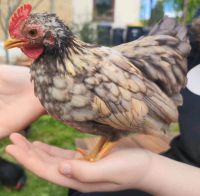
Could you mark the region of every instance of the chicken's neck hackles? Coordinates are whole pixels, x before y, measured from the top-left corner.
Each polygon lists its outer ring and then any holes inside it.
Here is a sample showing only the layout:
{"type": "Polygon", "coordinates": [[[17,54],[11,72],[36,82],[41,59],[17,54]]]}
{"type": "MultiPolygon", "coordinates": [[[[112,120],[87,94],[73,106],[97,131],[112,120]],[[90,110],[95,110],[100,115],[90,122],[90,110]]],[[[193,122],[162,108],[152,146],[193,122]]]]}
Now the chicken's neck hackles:
{"type": "Polygon", "coordinates": [[[69,60],[73,66],[73,57],[85,53],[85,46],[88,46],[88,44],[82,42],[75,37],[70,29],[54,14],[42,13],[43,14],[37,13],[31,14],[32,6],[29,4],[25,4],[18,8],[12,16],[10,21],[9,28],[9,32],[12,39],[7,42],[7,48],[19,47],[26,55],[34,60],[33,66],[35,66],[42,63],[47,65],[46,69],[49,70],[54,66],[53,71],[55,71],[55,67],[58,71],[63,66],[64,71],[68,71],[73,72],[73,68],[67,65],[69,60]]]}
{"type": "MultiPolygon", "coordinates": [[[[76,67],[70,67],[70,65],[75,66],[73,62],[73,58],[77,58],[77,56],[82,55],[87,52],[87,47],[91,47],[90,45],[85,43],[78,39],[66,25],[54,14],[34,14],[30,15],[29,23],[35,23],[39,22],[44,21],[44,27],[46,30],[45,35],[43,39],[43,43],[44,49],[43,53],[37,58],[33,64],[34,67],[37,64],[47,64],[47,69],[51,69],[52,68],[55,72],[55,70],[59,72],[60,69],[63,73],[63,71],[67,71],[71,73],[72,74],[74,74],[76,67]]],[[[79,69],[79,67],[76,68],[79,69]]]]}

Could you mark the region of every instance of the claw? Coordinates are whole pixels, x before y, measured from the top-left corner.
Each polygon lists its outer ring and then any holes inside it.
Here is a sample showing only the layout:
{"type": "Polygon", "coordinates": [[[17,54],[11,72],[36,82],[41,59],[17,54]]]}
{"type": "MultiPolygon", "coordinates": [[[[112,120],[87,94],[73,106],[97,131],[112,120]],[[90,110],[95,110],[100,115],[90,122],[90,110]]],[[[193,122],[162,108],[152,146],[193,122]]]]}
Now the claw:
{"type": "Polygon", "coordinates": [[[84,150],[79,148],[77,148],[77,152],[79,152],[82,156],[81,160],[85,160],[87,161],[94,162],[99,160],[103,158],[107,155],[109,154],[112,149],[117,143],[118,142],[111,142],[104,138],[101,138],[97,144],[92,150],[90,153],[88,153],[84,150]]]}
{"type": "Polygon", "coordinates": [[[75,150],[83,156],[83,157],[87,155],[87,152],[84,150],[80,148],[78,148],[75,150]]]}

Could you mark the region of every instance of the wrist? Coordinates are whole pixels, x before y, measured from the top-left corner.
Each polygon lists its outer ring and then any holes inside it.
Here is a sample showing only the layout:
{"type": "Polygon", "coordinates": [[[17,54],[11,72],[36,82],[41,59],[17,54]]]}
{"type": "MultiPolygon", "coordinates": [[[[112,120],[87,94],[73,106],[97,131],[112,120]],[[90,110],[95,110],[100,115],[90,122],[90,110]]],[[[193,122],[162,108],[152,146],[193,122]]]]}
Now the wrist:
{"type": "Polygon", "coordinates": [[[175,162],[158,154],[150,153],[151,159],[151,161],[148,169],[146,172],[146,174],[140,184],[140,187],[137,188],[139,189],[149,193],[153,195],[163,195],[166,191],[166,187],[168,187],[170,183],[169,184],[170,178],[172,182],[173,180],[173,171],[170,170],[171,162],[175,162]]]}
{"type": "Polygon", "coordinates": [[[149,187],[149,181],[151,181],[152,176],[152,172],[154,169],[154,165],[156,162],[156,158],[157,154],[155,154],[149,151],[145,150],[144,149],[145,157],[144,163],[145,164],[141,165],[138,179],[139,179],[137,183],[135,184],[134,188],[144,191],[148,191],[147,192],[151,191],[152,194],[153,190],[150,190],[149,187]]]}

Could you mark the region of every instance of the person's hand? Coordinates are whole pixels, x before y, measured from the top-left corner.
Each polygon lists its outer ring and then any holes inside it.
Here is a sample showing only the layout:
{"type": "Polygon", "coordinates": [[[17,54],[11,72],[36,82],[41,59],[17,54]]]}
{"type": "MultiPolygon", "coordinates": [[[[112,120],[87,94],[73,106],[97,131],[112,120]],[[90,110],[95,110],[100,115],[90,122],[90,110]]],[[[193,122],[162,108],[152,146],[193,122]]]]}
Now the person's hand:
{"type": "Polygon", "coordinates": [[[13,133],[10,138],[14,144],[7,146],[6,151],[11,155],[19,162],[31,171],[42,178],[61,186],[72,188],[84,192],[94,192],[115,191],[127,189],[137,189],[145,191],[153,195],[161,195],[165,196],[174,195],[179,195],[186,196],[190,195],[194,196],[199,195],[199,191],[200,183],[199,184],[200,173],[199,168],[193,167],[147,151],[143,149],[129,148],[124,148],[120,147],[99,161],[91,163],[87,161],[79,160],[75,158],[77,153],[73,151],[65,150],[39,142],[31,143],[19,134],[13,133]]]}
{"type": "Polygon", "coordinates": [[[151,166],[151,153],[141,149],[123,149],[121,148],[113,152],[103,159],[93,163],[87,161],[75,159],[76,153],[73,151],[65,150],[55,147],[39,142],[31,143],[19,134],[15,133],[10,136],[10,138],[13,144],[8,146],[5,150],[19,162],[31,171],[42,178],[61,186],[68,187],[84,192],[101,191],[111,191],[135,188],[139,188],[142,186],[143,180],[147,174],[149,169],[151,166]]]}
{"type": "Polygon", "coordinates": [[[11,132],[18,131],[22,130],[24,128],[37,118],[44,113],[44,109],[37,98],[36,98],[34,94],[33,85],[30,80],[29,69],[24,67],[14,66],[8,66],[0,65],[0,138],[8,136],[11,132]]]}

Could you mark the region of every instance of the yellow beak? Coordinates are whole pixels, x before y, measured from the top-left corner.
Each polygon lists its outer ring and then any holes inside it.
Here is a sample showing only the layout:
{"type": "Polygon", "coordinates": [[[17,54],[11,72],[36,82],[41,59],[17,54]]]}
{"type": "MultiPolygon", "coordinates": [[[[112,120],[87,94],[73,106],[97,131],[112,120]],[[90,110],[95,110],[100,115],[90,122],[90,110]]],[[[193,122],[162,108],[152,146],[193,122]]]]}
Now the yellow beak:
{"type": "Polygon", "coordinates": [[[4,42],[4,48],[7,49],[13,48],[16,47],[20,48],[24,46],[26,42],[22,40],[18,39],[12,39],[10,38],[4,42]]]}

